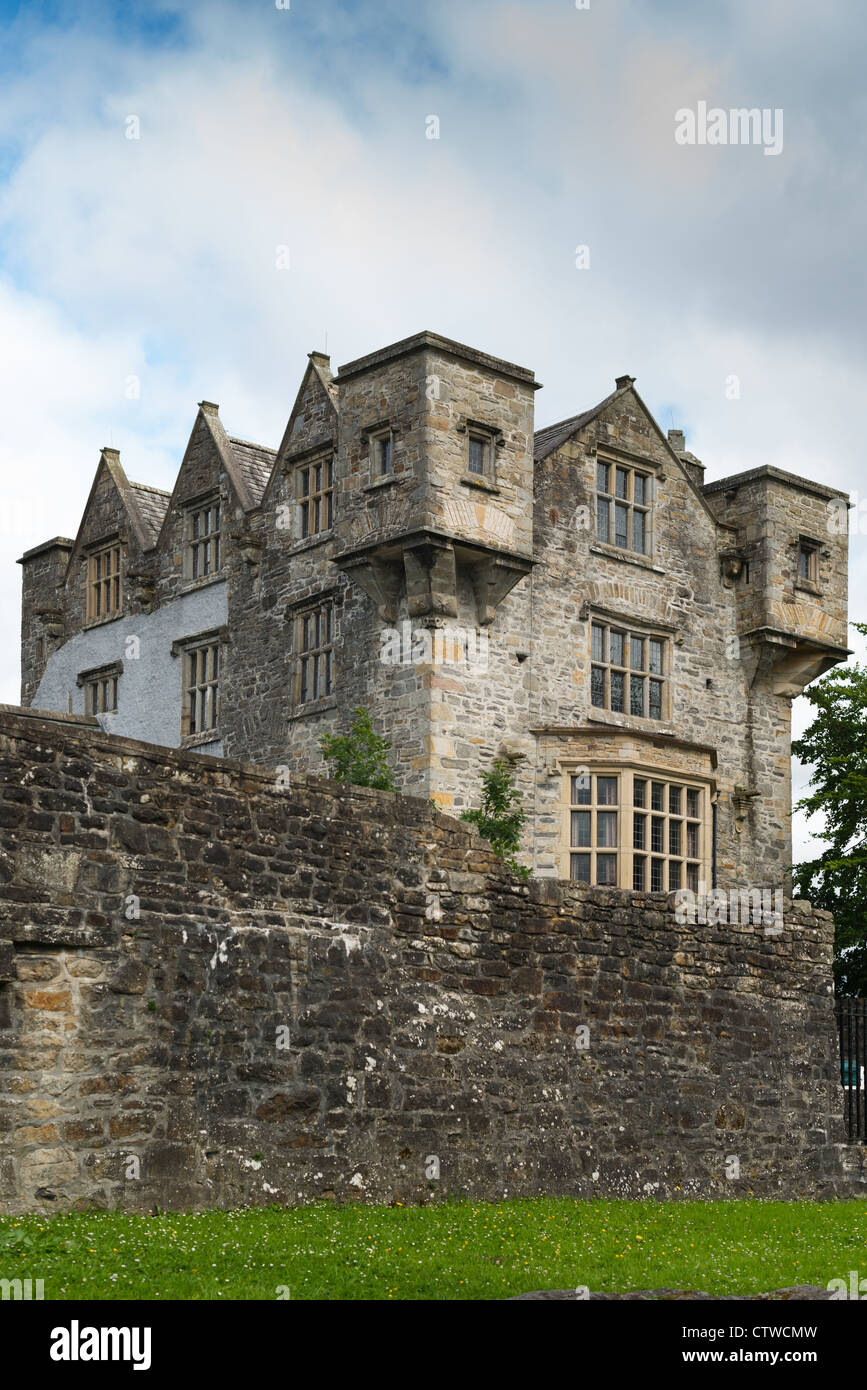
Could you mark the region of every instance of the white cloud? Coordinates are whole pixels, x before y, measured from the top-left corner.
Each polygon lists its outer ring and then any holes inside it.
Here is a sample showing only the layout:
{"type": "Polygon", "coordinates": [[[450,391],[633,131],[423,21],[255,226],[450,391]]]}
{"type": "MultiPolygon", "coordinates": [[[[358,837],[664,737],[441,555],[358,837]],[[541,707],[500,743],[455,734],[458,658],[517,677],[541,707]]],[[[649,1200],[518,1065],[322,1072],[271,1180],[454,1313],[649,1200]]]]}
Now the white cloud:
{"type": "MultiPolygon", "coordinates": [[[[101,445],[113,439],[131,478],[170,486],[200,397],[218,400],[228,430],[270,444],[279,440],[310,349],[327,343],[338,364],[426,326],[534,368],[547,387],[536,399],[540,425],[576,412],[609,393],[615,374],[630,371],[661,424],[683,426],[712,478],[768,462],[850,489],[859,486],[858,401],[864,366],[858,289],[845,292],[866,200],[833,136],[812,72],[829,68],[813,26],[736,3],[713,18],[676,5],[650,7],[633,0],[581,12],[564,5],[441,2],[407,14],[401,5],[290,12],[213,3],[187,7],[188,42],[157,51],[81,27],[38,35],[20,75],[0,91],[0,140],[14,127],[22,143],[20,159],[0,196],[0,223],[14,280],[0,287],[6,407],[0,432],[6,501],[2,538],[3,699],[17,698],[18,592],[13,555],[57,533],[75,532],[101,445]],[[786,152],[776,161],[755,150],[683,150],[673,144],[673,110],[705,95],[774,106],[773,23],[785,29],[786,152]],[[575,270],[575,246],[590,244],[591,270],[575,270]],[[425,116],[440,115],[441,140],[425,140],[425,116]],[[124,399],[124,380],[141,377],[141,400],[124,399]],[[140,117],[141,139],[125,139],[127,116],[140,117]],[[740,400],[724,396],[729,374],[741,378],[740,400]],[[290,270],[274,266],[280,245],[290,247],[290,270]]],[[[854,595],[867,589],[867,551],[861,537],[853,549],[854,595]]],[[[846,6],[828,3],[829,44],[844,21],[846,6]]]]}

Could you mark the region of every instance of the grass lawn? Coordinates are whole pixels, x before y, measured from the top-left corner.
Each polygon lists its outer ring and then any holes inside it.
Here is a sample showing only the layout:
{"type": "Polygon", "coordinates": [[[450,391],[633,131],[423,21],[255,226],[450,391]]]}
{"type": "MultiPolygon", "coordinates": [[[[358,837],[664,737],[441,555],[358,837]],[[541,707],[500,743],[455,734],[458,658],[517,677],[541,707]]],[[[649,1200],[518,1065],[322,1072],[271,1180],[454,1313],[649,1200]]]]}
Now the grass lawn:
{"type": "Polygon", "coordinates": [[[327,1299],[498,1299],[529,1290],[583,1286],[608,1291],[661,1287],[702,1289],[715,1294],[757,1292],[799,1283],[821,1285],[854,1269],[867,1278],[867,1204],[855,1201],[823,1204],[746,1201],[664,1203],[549,1198],[491,1203],[451,1203],[420,1208],[315,1205],[307,1208],[165,1213],[147,1216],[112,1214],[0,1217],[0,1278],[43,1278],[45,1299],[327,1299]]]}

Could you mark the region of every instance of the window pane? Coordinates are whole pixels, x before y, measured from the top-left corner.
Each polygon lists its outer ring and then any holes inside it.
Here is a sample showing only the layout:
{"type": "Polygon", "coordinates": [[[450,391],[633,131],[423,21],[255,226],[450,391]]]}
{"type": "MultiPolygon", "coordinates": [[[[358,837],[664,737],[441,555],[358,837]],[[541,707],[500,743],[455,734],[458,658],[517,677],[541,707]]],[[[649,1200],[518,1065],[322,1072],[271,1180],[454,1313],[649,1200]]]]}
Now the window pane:
{"type": "Polygon", "coordinates": [[[698,854],[699,828],[698,824],[693,824],[687,823],[686,828],[686,854],[692,858],[697,858],[698,854]]]}
{"type": "Polygon", "coordinates": [[[638,671],[644,670],[644,639],[633,634],[630,637],[630,664],[632,669],[638,671]]]}
{"type": "Polygon", "coordinates": [[[469,471],[481,474],[484,470],[484,446],[482,441],[478,438],[470,437],[469,446],[469,471]]]}
{"type": "Polygon", "coordinates": [[[592,624],[591,631],[591,654],[594,661],[604,661],[604,628],[598,624],[592,624]]]}
{"type": "Polygon", "coordinates": [[[624,712],[624,691],[625,679],[623,673],[612,671],[610,674],[610,707],[613,712],[624,712]]]}
{"type": "Polygon", "coordinates": [[[589,774],[580,776],[573,776],[571,779],[571,794],[572,804],[583,805],[589,805],[591,802],[591,786],[589,774]]]}
{"type": "Polygon", "coordinates": [[[651,862],[651,891],[656,892],[662,890],[664,860],[653,859],[651,862]]]}
{"type": "Polygon", "coordinates": [[[615,855],[597,855],[596,866],[596,881],[598,885],[616,886],[617,878],[617,860],[615,855]]]}
{"type": "Polygon", "coordinates": [[[669,863],[668,885],[669,891],[678,890],[681,886],[682,867],[682,862],[678,860],[671,860],[669,863]]]}
{"type": "Polygon", "coordinates": [[[633,716],[642,717],[644,713],[644,678],[632,676],[630,679],[630,711],[633,716]]]}
{"type": "Polygon", "coordinates": [[[571,811],[571,845],[583,847],[591,845],[590,831],[591,827],[591,813],[587,811],[571,811]]]}
{"type": "Polygon", "coordinates": [[[644,891],[646,879],[646,861],[644,857],[637,856],[633,858],[633,891],[644,891]]]}
{"type": "Polygon", "coordinates": [[[640,554],[644,554],[646,550],[646,513],[637,510],[633,512],[633,549],[640,554]]]}
{"type": "Polygon", "coordinates": [[[646,836],[646,816],[642,814],[635,814],[633,818],[633,848],[641,850],[646,848],[645,838],[646,836]]]}
{"type": "Polygon", "coordinates": [[[662,718],[662,687],[661,682],[653,680],[648,681],[649,688],[648,692],[649,700],[649,718],[658,720],[662,718]]]}
{"type": "Polygon", "coordinates": [[[669,810],[670,814],[681,815],[682,788],[675,786],[669,786],[669,810]]]}
{"type": "Polygon", "coordinates": [[[675,820],[669,821],[669,853],[673,855],[680,855],[682,851],[681,846],[681,832],[682,822],[675,820]]]}
{"type": "Polygon", "coordinates": [[[610,633],[610,662],[616,666],[624,666],[624,634],[613,629],[610,633]]]}
{"type": "Polygon", "coordinates": [[[617,466],[616,471],[616,496],[625,500],[628,496],[628,472],[624,469],[617,466]]]}
{"type": "Polygon", "coordinates": [[[689,890],[695,893],[698,893],[698,877],[699,869],[698,865],[688,864],[686,870],[686,885],[689,890]]]}
{"type": "Polygon", "coordinates": [[[646,803],[646,781],[643,779],[635,779],[633,786],[633,804],[636,806],[644,807],[646,803]]]}
{"type": "Polygon", "coordinates": [[[597,805],[618,805],[617,786],[618,777],[603,777],[597,777],[597,805]]]}
{"type": "Polygon", "coordinates": [[[605,544],[609,543],[609,514],[610,504],[606,499],[599,498],[597,501],[597,538],[600,542],[605,544]]]}
{"type": "Polygon", "coordinates": [[[606,493],[609,491],[608,485],[609,465],[597,462],[597,488],[599,492],[606,493]]]}
{"type": "Polygon", "coordinates": [[[591,671],[591,702],[594,706],[601,707],[605,707],[605,672],[603,668],[597,667],[593,667],[591,671]]]}
{"type": "Polygon", "coordinates": [[[575,854],[571,856],[570,874],[572,881],[590,883],[590,854],[575,854]]]}
{"type": "Polygon", "coordinates": [[[627,507],[618,503],[615,506],[615,545],[621,548],[628,548],[628,511],[627,507]]]}
{"type": "Polygon", "coordinates": [[[664,852],[664,841],[663,837],[664,827],[664,819],[657,817],[653,817],[651,823],[651,850],[660,853],[664,852]]]}
{"type": "Polygon", "coordinates": [[[699,791],[690,787],[687,791],[687,814],[691,817],[698,818],[700,814],[699,804],[699,791]]]}
{"type": "Polygon", "coordinates": [[[662,675],[662,642],[658,640],[652,639],[649,642],[649,669],[652,674],[662,675]]]}
{"type": "Polygon", "coordinates": [[[597,813],[597,847],[615,848],[617,844],[617,812],[601,811],[597,813]]]}
{"type": "Polygon", "coordinates": [[[647,501],[647,480],[646,476],[636,473],[634,476],[634,502],[638,505],[645,505],[647,501]]]}
{"type": "Polygon", "coordinates": [[[663,810],[663,804],[664,784],[653,781],[651,789],[651,810],[663,810]]]}

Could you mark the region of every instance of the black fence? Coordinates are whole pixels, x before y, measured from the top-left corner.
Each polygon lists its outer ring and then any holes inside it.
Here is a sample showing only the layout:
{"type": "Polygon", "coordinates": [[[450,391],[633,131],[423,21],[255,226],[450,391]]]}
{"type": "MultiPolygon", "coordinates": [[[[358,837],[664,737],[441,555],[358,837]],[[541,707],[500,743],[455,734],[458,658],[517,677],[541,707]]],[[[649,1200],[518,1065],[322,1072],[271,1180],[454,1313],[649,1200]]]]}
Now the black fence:
{"type": "Polygon", "coordinates": [[[865,1072],[867,1068],[867,999],[846,997],[837,1000],[836,1005],[840,1052],[840,1070],[844,1101],[844,1113],[849,1139],[867,1142],[867,1092],[865,1088],[865,1072]]]}

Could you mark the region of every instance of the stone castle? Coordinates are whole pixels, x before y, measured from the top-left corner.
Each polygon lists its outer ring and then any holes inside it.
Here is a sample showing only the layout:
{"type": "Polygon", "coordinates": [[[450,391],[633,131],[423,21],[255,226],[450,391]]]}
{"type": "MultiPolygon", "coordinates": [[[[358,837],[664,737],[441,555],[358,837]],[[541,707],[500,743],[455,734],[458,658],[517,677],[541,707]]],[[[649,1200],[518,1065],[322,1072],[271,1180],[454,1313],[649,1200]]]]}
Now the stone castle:
{"type": "Polygon", "coordinates": [[[258,764],[287,778],[324,772],[320,736],[347,728],[354,708],[364,705],[391,746],[398,788],[455,813],[478,802],[480,773],[499,755],[511,759],[528,816],[524,859],[536,875],[640,893],[729,884],[787,888],[791,854],[790,710],[792,697],[847,654],[847,535],[828,518],[847,504],[844,492],[768,465],[710,483],[678,430],[662,433],[627,375],[593,408],[534,433],[534,372],[426,331],[331,371],[328,356],[313,352],[278,450],[227,436],[215,403],[202,401],[172,494],[128,481],[116,451],[104,448],[78,534],[45,542],[23,555],[22,704],[95,720],[104,730],[133,740],[258,764]]]}

